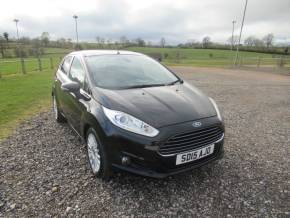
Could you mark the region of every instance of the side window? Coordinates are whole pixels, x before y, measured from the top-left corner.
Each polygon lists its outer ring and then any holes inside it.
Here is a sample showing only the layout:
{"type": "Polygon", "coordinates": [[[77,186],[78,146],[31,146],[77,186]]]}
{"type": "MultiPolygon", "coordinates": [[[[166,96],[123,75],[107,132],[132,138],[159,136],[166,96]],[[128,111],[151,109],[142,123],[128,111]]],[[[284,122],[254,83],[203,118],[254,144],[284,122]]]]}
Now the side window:
{"type": "Polygon", "coordinates": [[[88,79],[86,76],[84,82],[83,86],[83,90],[87,92],[89,95],[90,93],[90,91],[88,83],[88,79]]]}
{"type": "Polygon", "coordinates": [[[66,74],[68,74],[71,60],[72,58],[73,57],[70,56],[66,57],[61,66],[61,71],[65,73],[66,74]]]}
{"type": "Polygon", "coordinates": [[[81,62],[78,57],[74,57],[73,61],[71,65],[70,71],[68,77],[72,80],[76,82],[79,82],[83,87],[85,75],[85,71],[82,64],[81,63],[81,62]]]}

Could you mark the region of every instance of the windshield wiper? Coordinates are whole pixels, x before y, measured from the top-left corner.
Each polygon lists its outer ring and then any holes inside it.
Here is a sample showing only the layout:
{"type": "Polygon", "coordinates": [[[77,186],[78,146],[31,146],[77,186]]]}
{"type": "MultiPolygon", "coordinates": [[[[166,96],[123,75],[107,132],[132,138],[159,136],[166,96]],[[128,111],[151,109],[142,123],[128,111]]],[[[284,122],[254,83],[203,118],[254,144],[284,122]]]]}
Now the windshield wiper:
{"type": "Polygon", "coordinates": [[[170,83],[164,84],[168,86],[173,85],[179,82],[182,83],[182,80],[179,79],[170,83]]]}
{"type": "Polygon", "coordinates": [[[145,84],[141,85],[137,85],[125,87],[123,88],[127,89],[142,88],[152,87],[163,86],[168,85],[166,84],[145,84]]]}
{"type": "Polygon", "coordinates": [[[164,86],[168,86],[173,85],[179,82],[181,83],[184,82],[180,79],[177,80],[169,83],[161,84],[148,84],[136,85],[124,87],[124,89],[128,89],[141,88],[153,87],[164,86]]]}

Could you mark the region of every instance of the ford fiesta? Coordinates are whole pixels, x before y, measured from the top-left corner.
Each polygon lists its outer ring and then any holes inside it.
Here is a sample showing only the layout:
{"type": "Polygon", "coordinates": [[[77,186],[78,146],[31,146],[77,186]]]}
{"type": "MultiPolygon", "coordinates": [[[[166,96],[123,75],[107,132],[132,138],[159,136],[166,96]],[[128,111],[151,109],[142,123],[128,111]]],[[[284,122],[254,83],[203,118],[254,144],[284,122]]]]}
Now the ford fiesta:
{"type": "Polygon", "coordinates": [[[195,168],[222,157],[223,153],[224,125],[218,108],[214,100],[208,97],[196,88],[180,78],[160,63],[140,53],[121,51],[92,50],[90,51],[80,51],[71,53],[64,58],[55,75],[52,91],[54,112],[56,121],[61,122],[67,121],[76,133],[83,138],[87,146],[87,154],[92,173],[99,178],[108,178],[113,169],[120,169],[145,176],[161,178],[195,168]]]}

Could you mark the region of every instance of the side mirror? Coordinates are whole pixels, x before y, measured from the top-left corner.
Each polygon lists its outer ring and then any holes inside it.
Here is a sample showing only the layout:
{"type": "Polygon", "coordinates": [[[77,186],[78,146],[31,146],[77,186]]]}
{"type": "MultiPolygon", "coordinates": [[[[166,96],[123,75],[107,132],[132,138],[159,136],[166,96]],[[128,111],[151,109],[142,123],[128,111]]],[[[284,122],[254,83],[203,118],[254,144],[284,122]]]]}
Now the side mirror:
{"type": "Polygon", "coordinates": [[[79,92],[80,88],[80,84],[76,82],[72,81],[71,82],[67,82],[62,84],[61,87],[62,90],[65,91],[74,93],[79,92]]]}

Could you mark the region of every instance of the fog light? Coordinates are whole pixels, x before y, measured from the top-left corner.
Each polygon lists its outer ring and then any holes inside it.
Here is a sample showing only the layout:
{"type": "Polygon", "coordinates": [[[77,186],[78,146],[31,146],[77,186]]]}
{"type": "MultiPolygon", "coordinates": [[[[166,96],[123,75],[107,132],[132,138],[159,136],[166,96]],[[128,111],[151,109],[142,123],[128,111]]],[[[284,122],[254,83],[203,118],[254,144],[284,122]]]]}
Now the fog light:
{"type": "Polygon", "coordinates": [[[122,161],[122,165],[129,165],[131,162],[130,158],[126,156],[123,156],[121,160],[122,161]]]}

